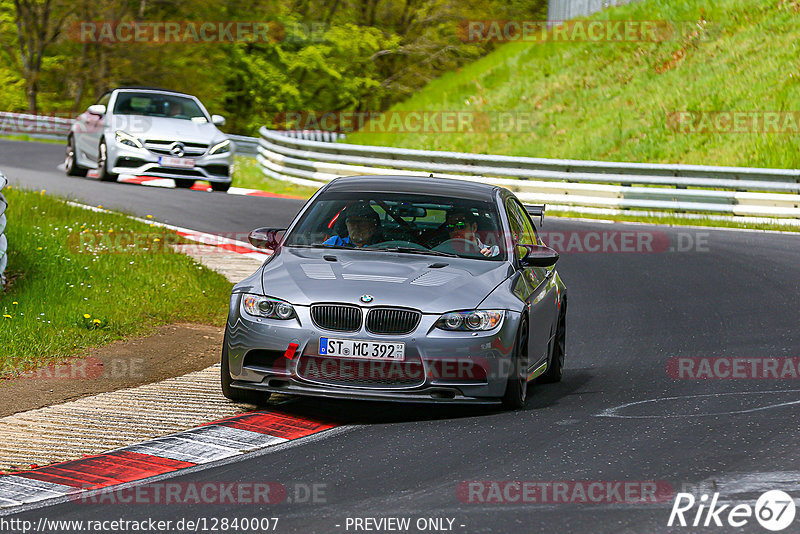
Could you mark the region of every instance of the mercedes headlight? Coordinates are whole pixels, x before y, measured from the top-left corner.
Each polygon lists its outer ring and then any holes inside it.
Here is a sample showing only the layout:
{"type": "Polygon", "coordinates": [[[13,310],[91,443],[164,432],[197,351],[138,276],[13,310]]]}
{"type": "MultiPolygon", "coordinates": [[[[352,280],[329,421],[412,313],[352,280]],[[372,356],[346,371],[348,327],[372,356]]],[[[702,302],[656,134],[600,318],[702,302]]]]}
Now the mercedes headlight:
{"type": "Polygon", "coordinates": [[[291,304],[281,300],[263,296],[251,295],[245,295],[243,301],[245,311],[250,315],[283,320],[290,319],[295,316],[295,311],[291,304]]]}
{"type": "Polygon", "coordinates": [[[220,154],[230,152],[230,147],[231,143],[230,140],[226,140],[216,144],[210,149],[209,154],[220,154]]]}
{"type": "Polygon", "coordinates": [[[453,312],[442,315],[436,323],[436,327],[440,329],[454,331],[484,331],[491,330],[500,325],[504,316],[504,312],[491,310],[473,310],[469,311],[453,312]]]}
{"type": "Polygon", "coordinates": [[[135,148],[143,148],[142,143],[134,136],[123,131],[120,130],[115,132],[115,139],[117,143],[127,146],[135,148]]]}

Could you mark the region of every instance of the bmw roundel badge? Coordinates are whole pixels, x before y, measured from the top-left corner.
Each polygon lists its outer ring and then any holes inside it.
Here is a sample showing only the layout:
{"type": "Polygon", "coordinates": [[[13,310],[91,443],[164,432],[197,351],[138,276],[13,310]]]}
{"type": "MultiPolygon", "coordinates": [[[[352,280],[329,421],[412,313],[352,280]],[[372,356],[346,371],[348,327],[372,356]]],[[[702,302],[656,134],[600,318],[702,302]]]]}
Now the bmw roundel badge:
{"type": "Polygon", "coordinates": [[[369,303],[373,301],[374,299],[374,297],[372,295],[366,294],[362,296],[361,296],[360,300],[364,303],[369,303]]]}

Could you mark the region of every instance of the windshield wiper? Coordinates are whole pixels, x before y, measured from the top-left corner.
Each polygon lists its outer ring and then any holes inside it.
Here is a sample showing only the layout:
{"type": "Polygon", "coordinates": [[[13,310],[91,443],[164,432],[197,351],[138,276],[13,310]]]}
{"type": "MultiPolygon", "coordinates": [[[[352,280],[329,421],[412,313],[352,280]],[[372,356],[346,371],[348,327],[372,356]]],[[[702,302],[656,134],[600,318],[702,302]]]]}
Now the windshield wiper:
{"type": "Polygon", "coordinates": [[[372,250],[416,254],[450,257],[456,258],[461,257],[456,254],[448,253],[429,249],[423,250],[411,247],[390,247],[388,248],[381,248],[369,249],[372,250]]]}

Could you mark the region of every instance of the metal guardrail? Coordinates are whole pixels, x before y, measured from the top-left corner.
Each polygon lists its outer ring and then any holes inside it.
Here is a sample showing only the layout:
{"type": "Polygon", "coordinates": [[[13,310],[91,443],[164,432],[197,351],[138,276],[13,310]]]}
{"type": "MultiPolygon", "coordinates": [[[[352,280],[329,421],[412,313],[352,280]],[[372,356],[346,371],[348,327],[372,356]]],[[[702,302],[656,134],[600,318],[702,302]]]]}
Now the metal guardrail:
{"type": "Polygon", "coordinates": [[[27,135],[34,138],[55,139],[66,139],[71,127],[73,120],[64,118],[43,116],[20,113],[0,112],[0,134],[5,135],[27,135]]]}
{"type": "Polygon", "coordinates": [[[547,203],[550,207],[630,209],[800,219],[800,170],[587,161],[519,157],[405,149],[314,141],[287,136],[280,132],[262,128],[257,157],[265,176],[305,185],[319,186],[339,176],[364,174],[387,175],[427,175],[432,172],[441,177],[478,181],[503,186],[515,191],[524,202],[547,203]]]}
{"type": "Polygon", "coordinates": [[[258,138],[228,134],[226,135],[234,142],[236,154],[255,156],[258,152],[258,138]]]}
{"type": "Polygon", "coordinates": [[[2,191],[7,184],[7,179],[0,170],[0,291],[2,291],[5,280],[5,271],[7,264],[7,253],[8,245],[5,230],[7,224],[6,209],[8,204],[5,198],[2,194],[2,191]]]}
{"type": "MultiPolygon", "coordinates": [[[[317,130],[281,130],[282,135],[293,138],[303,139],[326,142],[334,142],[344,138],[346,134],[341,134],[317,130]]],[[[258,154],[259,142],[258,138],[229,134],[229,138],[235,142],[237,154],[245,154],[254,156],[258,154]]]]}
{"type": "Polygon", "coordinates": [[[587,16],[607,8],[627,4],[636,0],[549,0],[548,5],[548,22],[560,22],[576,17],[587,16]]]}

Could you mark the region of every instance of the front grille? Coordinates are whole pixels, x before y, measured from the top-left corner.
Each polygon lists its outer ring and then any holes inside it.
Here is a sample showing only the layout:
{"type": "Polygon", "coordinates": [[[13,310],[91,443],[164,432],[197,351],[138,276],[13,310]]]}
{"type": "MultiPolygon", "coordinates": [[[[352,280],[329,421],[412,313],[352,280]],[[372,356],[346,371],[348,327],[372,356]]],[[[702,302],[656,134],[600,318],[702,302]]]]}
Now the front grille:
{"type": "Polygon", "coordinates": [[[421,319],[421,315],[420,311],[392,308],[376,308],[369,311],[366,321],[366,329],[373,334],[390,334],[394,335],[407,334],[415,330],[421,319]]]}
{"type": "Polygon", "coordinates": [[[313,305],[311,308],[311,317],[314,324],[320,328],[330,330],[342,332],[354,332],[360,330],[362,319],[361,309],[355,306],[332,304],[334,305],[313,305]]]}
{"type": "Polygon", "coordinates": [[[413,387],[423,384],[425,380],[425,373],[422,363],[418,358],[403,362],[392,362],[373,360],[361,360],[332,358],[313,356],[302,356],[298,363],[297,372],[299,377],[316,382],[333,385],[344,385],[356,387],[413,387]]]}
{"type": "Polygon", "coordinates": [[[182,144],[184,148],[184,153],[182,157],[196,157],[204,154],[209,149],[207,144],[176,141],[150,139],[145,141],[144,147],[154,153],[170,156],[175,156],[171,152],[171,148],[178,143],[182,144]]]}

